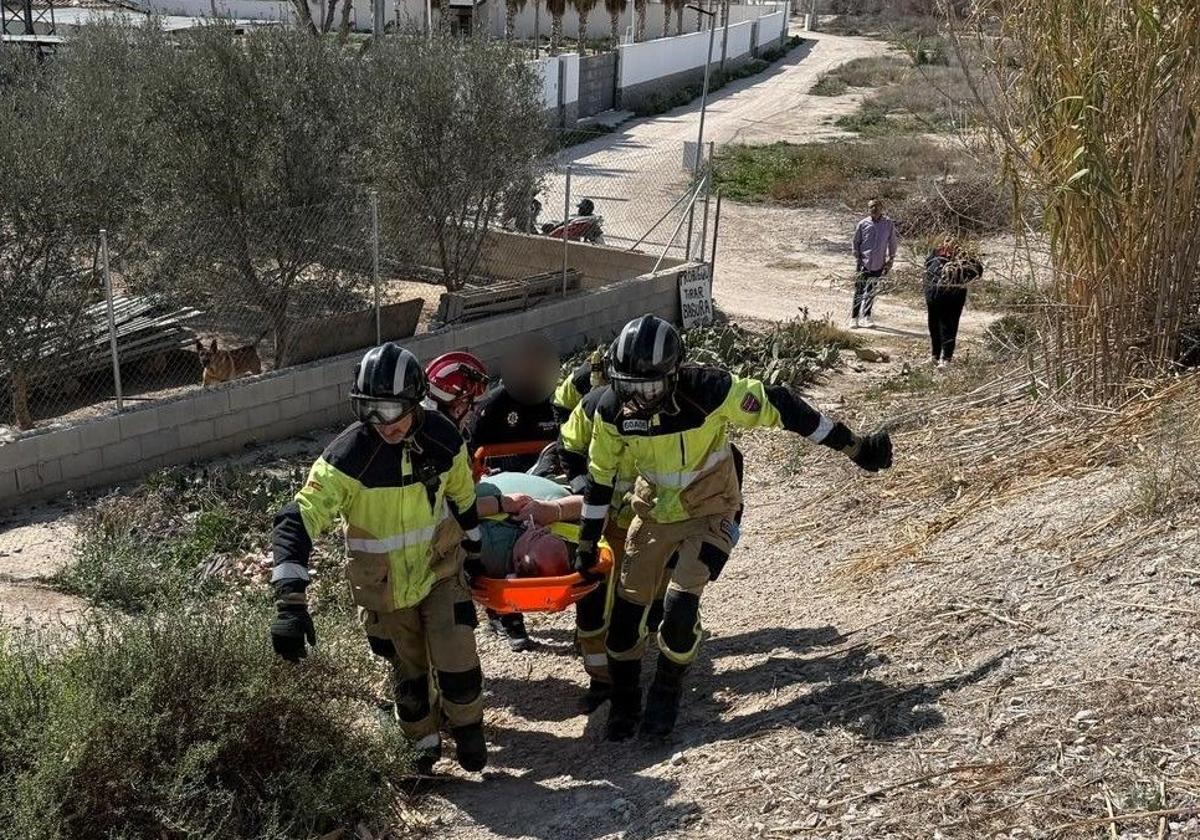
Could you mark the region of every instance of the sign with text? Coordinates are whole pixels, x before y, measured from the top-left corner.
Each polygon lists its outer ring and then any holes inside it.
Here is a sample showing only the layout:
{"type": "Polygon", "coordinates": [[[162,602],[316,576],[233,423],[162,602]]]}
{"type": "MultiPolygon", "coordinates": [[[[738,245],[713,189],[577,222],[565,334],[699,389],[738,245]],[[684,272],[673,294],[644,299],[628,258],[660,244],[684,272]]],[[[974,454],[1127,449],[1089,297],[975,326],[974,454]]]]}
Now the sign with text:
{"type": "Polygon", "coordinates": [[[682,318],[682,324],[685,329],[711,324],[713,317],[711,282],[712,274],[711,265],[705,264],[680,272],[679,277],[679,288],[682,318]]]}

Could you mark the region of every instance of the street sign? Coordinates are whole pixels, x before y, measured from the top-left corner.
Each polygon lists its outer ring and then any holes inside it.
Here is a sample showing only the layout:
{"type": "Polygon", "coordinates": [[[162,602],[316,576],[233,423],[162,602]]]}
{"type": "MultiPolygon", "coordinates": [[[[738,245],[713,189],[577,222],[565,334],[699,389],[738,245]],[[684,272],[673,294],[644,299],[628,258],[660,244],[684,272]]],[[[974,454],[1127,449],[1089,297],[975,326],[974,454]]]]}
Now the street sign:
{"type": "Polygon", "coordinates": [[[712,274],[710,265],[703,264],[683,271],[679,275],[679,288],[682,318],[682,324],[685,329],[711,324],[713,316],[711,281],[712,274]]]}

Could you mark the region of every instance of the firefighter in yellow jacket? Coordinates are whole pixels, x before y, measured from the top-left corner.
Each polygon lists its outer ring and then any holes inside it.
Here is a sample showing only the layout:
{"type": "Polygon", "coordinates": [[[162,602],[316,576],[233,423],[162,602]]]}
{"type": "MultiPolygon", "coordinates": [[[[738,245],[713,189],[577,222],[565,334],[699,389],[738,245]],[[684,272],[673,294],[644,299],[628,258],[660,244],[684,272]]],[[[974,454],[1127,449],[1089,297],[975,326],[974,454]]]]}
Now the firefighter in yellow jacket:
{"type": "Polygon", "coordinates": [[[637,475],[632,502],[635,515],[628,534],[607,637],[607,656],[613,691],[606,737],[623,741],[639,731],[646,738],[666,738],[675,727],[685,671],[696,655],[701,636],[699,601],[705,586],[718,577],[737,538],[736,514],[742,498],[727,435],[728,425],[781,427],[848,455],[859,467],[872,472],[891,466],[892,446],[886,431],[860,437],[781,387],[771,387],[712,367],[682,367],[684,351],[680,335],[673,325],[650,314],[627,323],[610,348],[608,378],[612,387],[596,408],[580,544],[575,563],[578,571],[587,574],[596,562],[596,544],[603,531],[623,460],[631,458],[637,475]],[[646,641],[646,615],[664,570],[671,574],[659,636],[659,656],[642,715],[640,672],[646,641]]]}
{"type": "Polygon", "coordinates": [[[463,581],[463,567],[479,567],[480,536],[475,490],[464,442],[451,421],[420,406],[429,388],[423,368],[412,353],[391,342],[368,351],[356,370],[350,397],[357,421],[340,434],[313,465],[305,485],[275,519],[273,584],[278,613],[270,628],[274,649],[291,662],[306,656],[306,643],[316,645],[314,626],[306,606],[307,564],[314,539],[341,518],[348,552],[347,577],[372,651],[392,663],[397,716],[402,728],[419,749],[418,769],[428,774],[441,752],[440,723],[444,718],[456,742],[459,765],[474,772],[486,766],[487,750],[482,728],[482,675],[474,638],[476,610],[463,581]],[[462,529],[437,527],[450,515],[462,529]]]}

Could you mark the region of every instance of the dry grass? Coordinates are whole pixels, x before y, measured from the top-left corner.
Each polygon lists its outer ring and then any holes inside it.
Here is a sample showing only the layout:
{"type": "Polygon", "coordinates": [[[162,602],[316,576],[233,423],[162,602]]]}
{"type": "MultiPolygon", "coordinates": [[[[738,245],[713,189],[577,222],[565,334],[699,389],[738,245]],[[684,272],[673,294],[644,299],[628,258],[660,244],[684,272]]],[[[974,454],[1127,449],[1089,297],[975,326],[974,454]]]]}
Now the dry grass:
{"type": "Polygon", "coordinates": [[[1045,221],[1056,271],[1051,359],[1056,377],[1093,402],[1120,402],[1128,396],[1130,381],[1157,375],[1177,358],[1183,329],[1200,291],[1200,239],[1194,235],[1200,214],[1200,19],[1200,5],[1182,0],[1156,4],[1121,0],[1020,0],[992,4],[981,21],[989,31],[978,37],[990,50],[992,77],[980,81],[980,88],[999,90],[992,125],[1013,171],[1020,176],[1020,199],[1030,195],[1046,201],[1045,221]]]}

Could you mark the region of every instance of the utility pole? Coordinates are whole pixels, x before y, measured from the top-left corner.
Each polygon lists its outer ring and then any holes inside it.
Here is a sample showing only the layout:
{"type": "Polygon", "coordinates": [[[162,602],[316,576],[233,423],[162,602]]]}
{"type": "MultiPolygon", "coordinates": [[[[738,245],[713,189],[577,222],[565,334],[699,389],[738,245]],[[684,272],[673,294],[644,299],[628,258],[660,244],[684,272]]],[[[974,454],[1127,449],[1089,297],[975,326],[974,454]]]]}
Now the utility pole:
{"type": "MultiPolygon", "coordinates": [[[[716,28],[714,26],[709,29],[710,35],[703,79],[698,136],[693,164],[693,186],[699,183],[699,176],[704,147],[703,142],[707,99],[716,28]]],[[[688,216],[687,237],[685,245],[685,259],[691,259],[691,242],[694,220],[695,200],[689,206],[688,216]]],[[[694,4],[687,7],[711,18],[716,16],[717,12],[706,10],[694,4]]]]}

